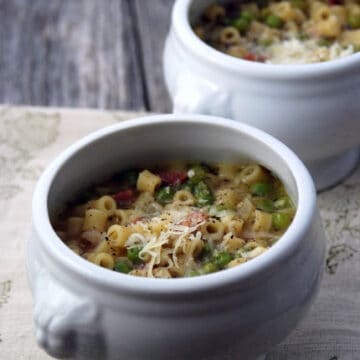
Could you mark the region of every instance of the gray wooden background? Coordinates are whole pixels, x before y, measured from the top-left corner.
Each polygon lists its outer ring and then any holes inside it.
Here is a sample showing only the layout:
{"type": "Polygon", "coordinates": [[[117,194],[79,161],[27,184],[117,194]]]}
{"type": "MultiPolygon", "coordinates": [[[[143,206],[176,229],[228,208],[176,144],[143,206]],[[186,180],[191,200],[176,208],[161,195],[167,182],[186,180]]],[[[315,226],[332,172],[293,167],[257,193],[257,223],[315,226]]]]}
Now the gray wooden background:
{"type": "Polygon", "coordinates": [[[41,105],[46,106],[86,107],[112,109],[147,110],[162,112],[171,111],[171,105],[164,83],[162,73],[162,55],[164,42],[169,26],[171,10],[174,0],[0,0],[0,103],[41,105]]]}

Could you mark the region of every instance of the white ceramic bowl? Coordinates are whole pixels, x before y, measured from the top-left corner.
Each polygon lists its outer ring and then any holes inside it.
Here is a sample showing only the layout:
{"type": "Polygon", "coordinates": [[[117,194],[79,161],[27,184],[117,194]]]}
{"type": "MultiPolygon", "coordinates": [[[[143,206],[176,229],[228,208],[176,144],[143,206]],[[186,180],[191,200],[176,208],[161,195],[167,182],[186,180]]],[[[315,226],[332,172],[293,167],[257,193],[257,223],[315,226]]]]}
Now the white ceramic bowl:
{"type": "Polygon", "coordinates": [[[316,194],[311,177],[302,163],[290,149],[272,137],[252,127],[223,119],[203,116],[159,115],[121,123],[89,135],[66,150],[48,167],[38,182],[33,199],[33,229],[27,248],[27,268],[35,303],[34,315],[37,341],[51,356],[84,359],[114,360],[119,359],[144,360],[152,359],[197,360],[253,359],[266,352],[283,339],[298,323],[314,298],[322,273],[325,241],[316,203],[316,194]],[[264,254],[238,267],[199,277],[176,279],[155,279],[135,277],[110,271],[92,264],[72,252],[56,235],[49,220],[68,200],[95,181],[127,167],[141,166],[165,160],[184,159],[212,161],[221,160],[233,160],[250,158],[272,170],[280,177],[297,207],[297,212],[292,224],[282,238],[264,254]]]}
{"type": "MultiPolygon", "coordinates": [[[[170,32],[167,39],[164,54],[164,70],[167,86],[173,101],[175,113],[198,113],[223,116],[255,126],[275,136],[295,151],[308,167],[315,180],[316,188],[320,190],[336,183],[347,175],[357,163],[360,140],[360,53],[334,61],[315,64],[293,65],[272,65],[245,61],[222,53],[207,45],[196,36],[192,30],[190,24],[212,0],[177,0],[173,8],[170,32]]],[[[227,3],[232,0],[222,0],[227,3]]]]}

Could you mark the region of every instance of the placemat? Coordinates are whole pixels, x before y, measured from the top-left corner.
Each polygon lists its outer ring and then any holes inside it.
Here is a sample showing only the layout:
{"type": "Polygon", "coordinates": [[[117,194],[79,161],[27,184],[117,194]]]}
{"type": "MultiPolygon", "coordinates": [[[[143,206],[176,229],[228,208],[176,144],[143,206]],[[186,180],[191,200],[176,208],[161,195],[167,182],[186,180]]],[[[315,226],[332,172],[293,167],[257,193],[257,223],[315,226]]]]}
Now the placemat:
{"type": "MultiPolygon", "coordinates": [[[[144,114],[124,112],[110,112],[91,110],[80,110],[25,108],[2,106],[0,110],[0,208],[2,212],[0,220],[0,360],[36,360],[51,359],[37,345],[34,337],[32,319],[32,299],[27,283],[25,271],[25,242],[29,232],[32,193],[37,179],[48,163],[57,155],[76,140],[97,129],[144,114]]],[[[323,221],[328,237],[325,273],[320,292],[309,313],[296,330],[281,344],[268,354],[267,360],[281,360],[285,359],[298,360],[360,360],[360,355],[360,167],[343,183],[334,188],[319,195],[319,203],[323,221]]]]}

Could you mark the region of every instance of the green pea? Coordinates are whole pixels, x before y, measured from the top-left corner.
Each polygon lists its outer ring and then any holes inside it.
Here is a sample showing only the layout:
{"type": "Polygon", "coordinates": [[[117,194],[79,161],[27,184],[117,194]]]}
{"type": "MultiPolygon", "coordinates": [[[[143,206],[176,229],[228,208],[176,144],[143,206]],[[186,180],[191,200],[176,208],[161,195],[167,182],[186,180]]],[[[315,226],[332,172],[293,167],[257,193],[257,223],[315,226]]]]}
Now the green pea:
{"type": "Polygon", "coordinates": [[[136,185],[138,176],[138,171],[134,170],[127,170],[129,171],[122,172],[114,176],[114,179],[121,182],[122,186],[127,187],[125,188],[137,186],[136,185]]]}
{"type": "Polygon", "coordinates": [[[274,40],[268,39],[260,39],[258,42],[258,44],[264,47],[268,47],[272,45],[273,41],[274,40]]]}
{"type": "Polygon", "coordinates": [[[207,243],[206,242],[203,248],[201,253],[201,257],[208,257],[212,254],[212,250],[211,246],[207,243]]]}
{"type": "Polygon", "coordinates": [[[260,19],[264,21],[266,21],[267,17],[271,15],[271,11],[270,9],[266,7],[267,8],[263,8],[260,13],[260,19]]]}
{"type": "Polygon", "coordinates": [[[246,10],[243,10],[241,13],[240,17],[246,20],[250,23],[255,19],[255,15],[250,11],[246,10]]]}
{"type": "Polygon", "coordinates": [[[207,170],[202,166],[200,165],[194,165],[188,172],[189,180],[188,180],[190,184],[196,184],[205,179],[207,170]]]}
{"type": "Polygon", "coordinates": [[[234,26],[239,32],[243,33],[247,31],[250,25],[250,21],[246,19],[241,17],[233,21],[232,26],[234,26]]]}
{"type": "Polygon", "coordinates": [[[261,196],[265,196],[271,193],[272,187],[271,185],[272,184],[259,182],[260,183],[255,183],[251,185],[250,190],[253,195],[261,196]]]}
{"type": "Polygon", "coordinates": [[[210,189],[204,181],[201,181],[195,185],[194,190],[194,196],[196,200],[198,206],[202,207],[204,206],[213,204],[214,200],[214,197],[210,189]]]}
{"type": "Polygon", "coordinates": [[[199,276],[200,274],[201,273],[197,270],[191,270],[189,274],[190,277],[199,276]]]}
{"type": "Polygon", "coordinates": [[[348,17],[348,25],[353,29],[359,29],[360,27],[360,14],[353,14],[348,17]]]}
{"type": "Polygon", "coordinates": [[[215,264],[211,262],[208,262],[203,265],[202,269],[205,274],[207,274],[215,272],[219,270],[216,264],[215,264]]]}
{"type": "Polygon", "coordinates": [[[279,17],[275,15],[271,14],[266,19],[266,23],[269,27],[274,28],[280,29],[283,25],[283,20],[279,17]]]}
{"type": "Polygon", "coordinates": [[[127,173],[125,177],[126,182],[127,180],[128,185],[135,186],[137,182],[138,176],[138,172],[136,171],[131,171],[127,172],[127,173]]]}
{"type": "Polygon", "coordinates": [[[133,263],[137,263],[142,262],[141,257],[140,259],[139,254],[142,249],[142,247],[137,246],[135,247],[129,248],[127,251],[127,256],[129,260],[133,263]]]}
{"type": "Polygon", "coordinates": [[[319,39],[317,43],[318,43],[319,46],[329,47],[330,46],[332,42],[330,40],[322,38],[323,39],[319,39]]]}
{"type": "Polygon", "coordinates": [[[288,213],[274,213],[272,216],[272,224],[275,230],[284,230],[290,225],[291,219],[288,213]]]}
{"type": "Polygon", "coordinates": [[[257,209],[263,211],[267,212],[271,212],[274,211],[274,205],[272,201],[266,198],[256,198],[258,199],[254,199],[255,204],[257,209]]]}
{"type": "Polygon", "coordinates": [[[224,211],[229,210],[229,207],[225,206],[227,205],[222,204],[217,206],[216,205],[216,210],[217,212],[221,212],[224,211]]]}
{"type": "Polygon", "coordinates": [[[118,261],[115,265],[114,270],[121,273],[128,273],[132,270],[132,266],[128,263],[125,261],[118,261]]]}
{"type": "Polygon", "coordinates": [[[298,40],[303,41],[307,40],[309,39],[309,35],[303,32],[300,32],[297,36],[298,40]]]}
{"type": "Polygon", "coordinates": [[[292,206],[290,198],[287,196],[277,199],[274,203],[274,205],[276,209],[283,209],[288,208],[292,206]]]}
{"type": "Polygon", "coordinates": [[[156,200],[161,204],[166,204],[171,202],[173,198],[174,193],[171,187],[170,186],[167,186],[160,188],[157,192],[155,196],[156,200]]]}
{"type": "Polygon", "coordinates": [[[186,190],[192,193],[193,191],[193,184],[192,184],[188,181],[184,182],[186,183],[181,184],[181,188],[182,190],[186,190]]]}
{"type": "Polygon", "coordinates": [[[230,253],[226,252],[222,252],[215,254],[213,257],[213,262],[221,269],[222,269],[233,259],[230,253]]]}

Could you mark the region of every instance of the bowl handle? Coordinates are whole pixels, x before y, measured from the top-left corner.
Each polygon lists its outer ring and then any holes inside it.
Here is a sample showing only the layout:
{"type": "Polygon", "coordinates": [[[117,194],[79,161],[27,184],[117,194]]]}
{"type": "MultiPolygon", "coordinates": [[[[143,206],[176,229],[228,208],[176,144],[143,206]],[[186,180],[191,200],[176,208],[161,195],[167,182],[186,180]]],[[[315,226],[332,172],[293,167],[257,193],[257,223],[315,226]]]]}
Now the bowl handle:
{"type": "Polygon", "coordinates": [[[37,274],[34,286],[34,294],[35,304],[34,317],[37,342],[52,356],[58,358],[76,358],[81,353],[82,357],[87,352],[92,359],[98,358],[95,354],[100,354],[103,348],[103,343],[100,332],[99,313],[96,305],[92,302],[85,298],[68,291],[63,287],[45,270],[41,269],[37,274]]]}
{"type": "Polygon", "coordinates": [[[173,105],[173,113],[194,113],[227,117],[231,117],[231,95],[216,84],[187,71],[180,71],[177,77],[176,84],[172,91],[173,105]]]}

